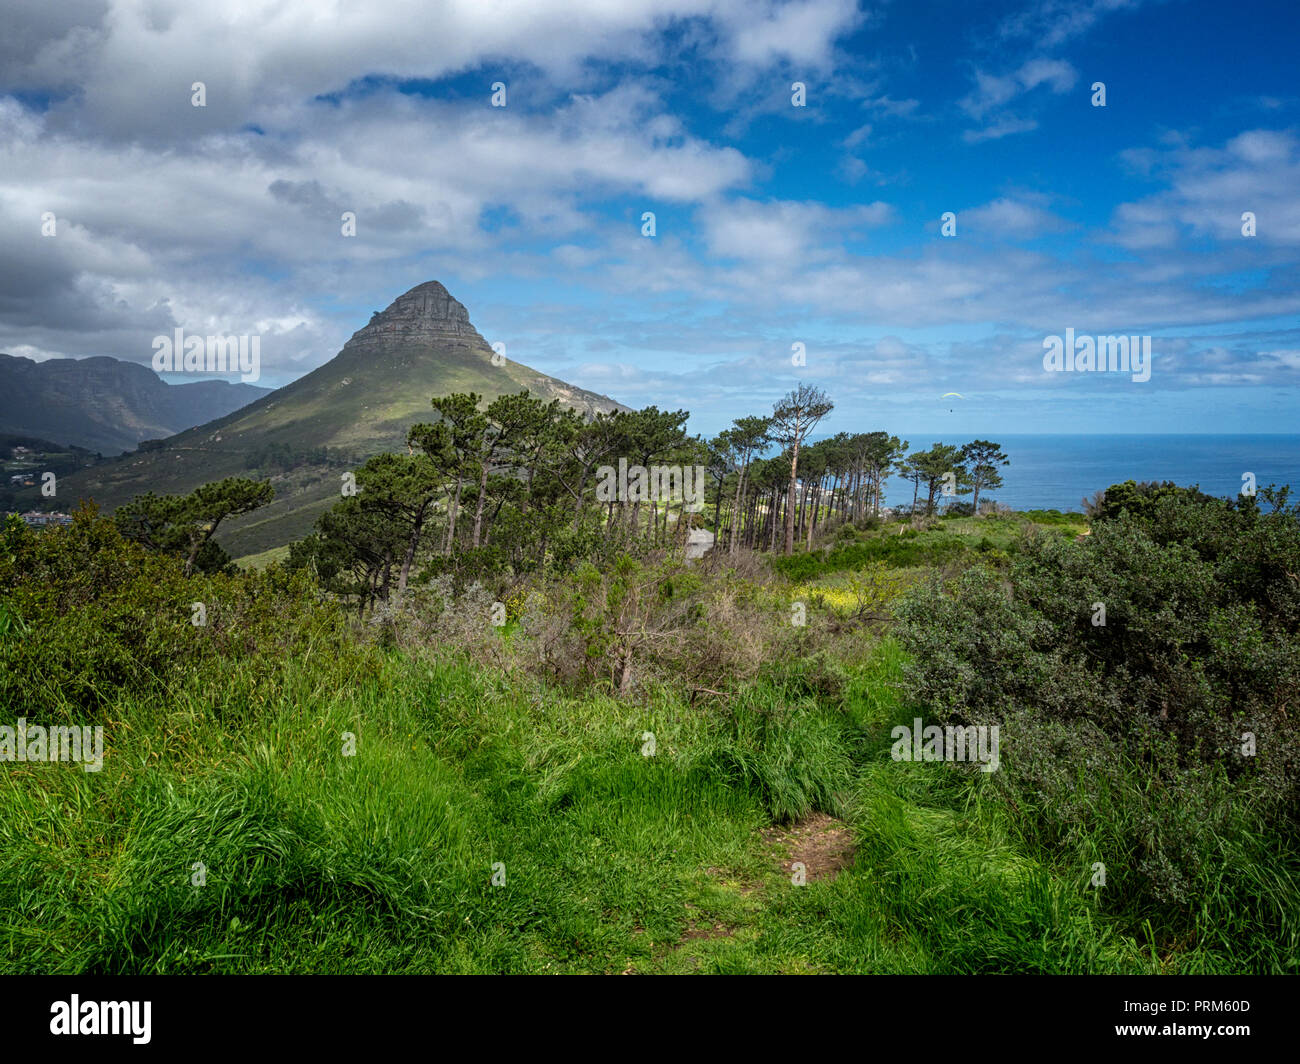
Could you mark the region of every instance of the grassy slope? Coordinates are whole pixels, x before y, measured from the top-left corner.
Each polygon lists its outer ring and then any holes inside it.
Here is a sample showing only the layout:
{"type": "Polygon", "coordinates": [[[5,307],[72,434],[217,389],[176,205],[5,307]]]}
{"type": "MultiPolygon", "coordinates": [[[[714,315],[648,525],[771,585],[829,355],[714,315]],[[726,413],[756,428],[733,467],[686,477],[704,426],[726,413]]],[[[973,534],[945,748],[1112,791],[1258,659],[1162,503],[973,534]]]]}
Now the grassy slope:
{"type": "Polygon", "coordinates": [[[244,556],[234,560],[241,568],[250,569],[261,569],[265,568],[273,563],[285,561],[289,554],[289,547],[275,547],[265,551],[244,556]]]}
{"type": "Polygon", "coordinates": [[[850,587],[864,568],[874,565],[886,565],[892,579],[902,586],[924,576],[935,566],[970,556],[972,550],[990,560],[1015,550],[1020,538],[1027,535],[1060,535],[1073,537],[1088,531],[1087,519],[1078,513],[1061,514],[1055,511],[1029,511],[1001,517],[945,517],[932,528],[917,533],[900,524],[890,523],[872,531],[850,531],[846,537],[811,552],[798,551],[789,559],[778,559],[775,565],[796,582],[796,594],[814,595],[817,603],[841,612],[851,609],[856,601],[850,587]]]}
{"type": "Polygon", "coordinates": [[[955,783],[950,765],[900,765],[888,760],[888,727],[912,713],[898,698],[899,654],[889,642],[859,671],[845,714],[767,684],[754,688],[737,704],[735,722],[664,699],[646,710],[606,700],[559,698],[451,663],[421,664],[395,655],[347,676],[332,662],[292,662],[260,685],[237,664],[165,699],[118,707],[103,773],[90,775],[62,765],[33,765],[1,775],[0,911],[8,913],[3,966],[6,971],[715,972],[1147,971],[1156,966],[1132,943],[1099,926],[1082,876],[1041,866],[1013,848],[1007,828],[955,783]],[[833,880],[792,886],[758,832],[780,814],[800,815],[816,805],[837,807],[859,842],[856,865],[833,880]],[[656,734],[656,757],[641,756],[641,734],[656,734]],[[341,757],[341,736],[356,733],[356,756],[341,757]],[[491,886],[494,861],[505,864],[505,886],[491,886]],[[722,929],[706,939],[687,934],[694,926],[722,929]],[[207,869],[204,886],[191,885],[197,861],[207,869]]]}
{"type": "MultiPolygon", "coordinates": [[[[0,969],[7,972],[1213,972],[1295,970],[1296,942],[1260,940],[1249,911],[1215,909],[1200,941],[1177,940],[1098,910],[1087,858],[1068,862],[1029,848],[984,775],[941,764],[891,761],[889,730],[920,712],[902,695],[902,654],[888,638],[852,671],[844,702],[826,705],[800,685],[798,661],[786,663],[727,702],[689,705],[665,694],[640,707],[598,696],[570,697],[445,657],[422,661],[372,648],[353,654],[220,662],[165,695],[120,700],[110,711],[104,770],[91,775],[65,765],[12,765],[0,780],[0,969]],[[815,810],[829,811],[847,823],[857,847],[854,863],[835,879],[794,886],[763,830],[815,810]],[[656,735],[655,757],[641,756],[645,731],[656,735]],[[356,756],[341,753],[346,731],[356,734],[356,756]],[[494,863],[504,864],[505,885],[491,886],[494,863]],[[204,885],[192,885],[197,861],[206,869],[204,885]]],[[[1295,896],[1296,870],[1281,857],[1256,864],[1225,859],[1225,876],[1254,878],[1256,896],[1295,896]]],[[[1104,816],[1085,846],[1107,844],[1104,816]]],[[[1112,865],[1113,890],[1124,891],[1122,866],[1112,865]]],[[[916,538],[938,540],[955,532],[943,526],[916,538]]],[[[995,537],[1020,531],[981,523],[995,537]]]]}

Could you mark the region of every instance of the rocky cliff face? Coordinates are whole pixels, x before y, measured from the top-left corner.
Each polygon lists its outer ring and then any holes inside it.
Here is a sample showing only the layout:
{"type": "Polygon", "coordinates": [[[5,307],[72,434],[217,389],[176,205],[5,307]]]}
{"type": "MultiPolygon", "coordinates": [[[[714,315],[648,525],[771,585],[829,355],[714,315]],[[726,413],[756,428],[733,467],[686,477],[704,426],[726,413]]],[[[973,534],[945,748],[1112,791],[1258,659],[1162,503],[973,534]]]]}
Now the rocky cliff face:
{"type": "Polygon", "coordinates": [[[382,312],[376,312],[369,323],[350,337],[337,358],[339,370],[354,376],[360,367],[384,364],[403,374],[419,371],[427,355],[437,355],[439,375],[448,381],[448,390],[452,390],[455,372],[485,373],[489,378],[464,386],[488,397],[525,388],[543,400],[559,399],[561,403],[588,414],[627,408],[600,394],[582,389],[507,359],[495,358],[491,347],[470,321],[467,309],[438,281],[427,281],[399,296],[382,312]]]}
{"type": "Polygon", "coordinates": [[[355,333],[344,346],[344,350],[400,344],[427,344],[441,348],[449,346],[479,349],[490,359],[492,350],[471,323],[466,308],[437,281],[428,281],[399,296],[383,313],[376,313],[365,327],[355,333]]]}

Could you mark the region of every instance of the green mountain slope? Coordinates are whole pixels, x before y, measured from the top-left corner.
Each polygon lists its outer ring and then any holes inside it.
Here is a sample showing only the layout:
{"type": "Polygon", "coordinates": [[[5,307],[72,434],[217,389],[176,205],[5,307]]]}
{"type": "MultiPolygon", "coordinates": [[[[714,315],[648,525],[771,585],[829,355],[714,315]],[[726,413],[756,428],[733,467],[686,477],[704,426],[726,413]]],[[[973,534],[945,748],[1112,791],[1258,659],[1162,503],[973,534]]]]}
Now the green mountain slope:
{"type": "Polygon", "coordinates": [[[236,558],[280,546],[307,533],[318,516],[338,499],[342,473],[377,453],[403,448],[409,425],[433,419],[430,398],[458,391],[475,391],[489,400],[527,387],[535,396],[587,411],[620,409],[620,404],[495,355],[471,323],[464,307],[438,282],[432,280],[408,291],[356,333],[335,358],[302,378],[226,416],[168,438],[158,446],[128,454],[61,481],[58,495],[71,501],[91,497],[107,512],[145,491],[167,494],[189,491],[203,483],[235,474],[270,480],[277,491],[274,503],[222,529],[221,544],[236,558]]]}

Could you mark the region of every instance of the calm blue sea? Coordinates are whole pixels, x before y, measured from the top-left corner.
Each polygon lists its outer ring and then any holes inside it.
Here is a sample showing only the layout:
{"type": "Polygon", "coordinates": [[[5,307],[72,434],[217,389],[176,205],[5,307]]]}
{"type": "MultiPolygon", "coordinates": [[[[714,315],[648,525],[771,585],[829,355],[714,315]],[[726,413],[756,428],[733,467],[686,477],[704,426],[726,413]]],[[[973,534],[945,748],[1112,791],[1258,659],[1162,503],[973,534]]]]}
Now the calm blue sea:
{"type": "MultiPolygon", "coordinates": [[[[1300,495],[1300,435],[1015,435],[986,433],[981,437],[997,441],[1011,461],[1002,471],[1005,486],[987,494],[1019,511],[1033,508],[1081,511],[1081,498],[1124,480],[1170,480],[1182,485],[1199,485],[1201,490],[1216,496],[1235,496],[1241,489],[1243,472],[1254,472],[1259,486],[1291,484],[1294,495],[1300,495]]],[[[886,503],[911,502],[911,486],[894,476],[886,485],[886,503]]],[[[926,449],[938,442],[961,444],[965,439],[909,437],[913,451],[926,449]]]]}

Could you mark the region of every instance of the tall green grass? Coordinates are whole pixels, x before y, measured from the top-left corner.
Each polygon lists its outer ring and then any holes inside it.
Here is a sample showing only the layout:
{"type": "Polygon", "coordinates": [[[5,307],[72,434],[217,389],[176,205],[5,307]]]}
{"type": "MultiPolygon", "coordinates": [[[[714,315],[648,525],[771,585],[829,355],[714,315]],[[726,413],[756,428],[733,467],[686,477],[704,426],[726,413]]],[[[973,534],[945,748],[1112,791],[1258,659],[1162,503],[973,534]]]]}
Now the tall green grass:
{"type": "MultiPolygon", "coordinates": [[[[603,697],[573,698],[451,659],[422,661],[372,649],[253,662],[209,661],[169,689],[126,693],[106,709],[106,758],[100,774],[69,765],[8,765],[0,776],[0,965],[6,972],[799,972],[1276,970],[1296,943],[1263,943],[1251,936],[1249,910],[1227,924],[1205,923],[1175,955],[1161,955],[1089,888],[1084,868],[1026,837],[982,778],[943,764],[900,764],[888,760],[888,728],[915,712],[901,687],[901,653],[889,640],[850,673],[841,698],[819,700],[793,680],[766,679],[705,710],[662,691],[638,707],[603,697]],[[796,820],[816,809],[844,818],[858,846],[855,863],[833,880],[793,886],[759,835],[765,825],[796,820]],[[698,941],[686,935],[692,923],[722,929],[698,941]],[[643,756],[644,732],[655,735],[655,756],[643,756]],[[345,732],[355,736],[355,756],[344,756],[345,732]],[[505,885],[493,886],[494,865],[504,867],[505,885]]],[[[1277,865],[1246,863],[1253,889],[1281,897],[1295,885],[1277,865]]],[[[1242,866],[1224,862],[1224,897],[1240,898],[1242,866]]],[[[1206,919],[1223,917],[1213,898],[1206,898],[1206,919]]]]}

